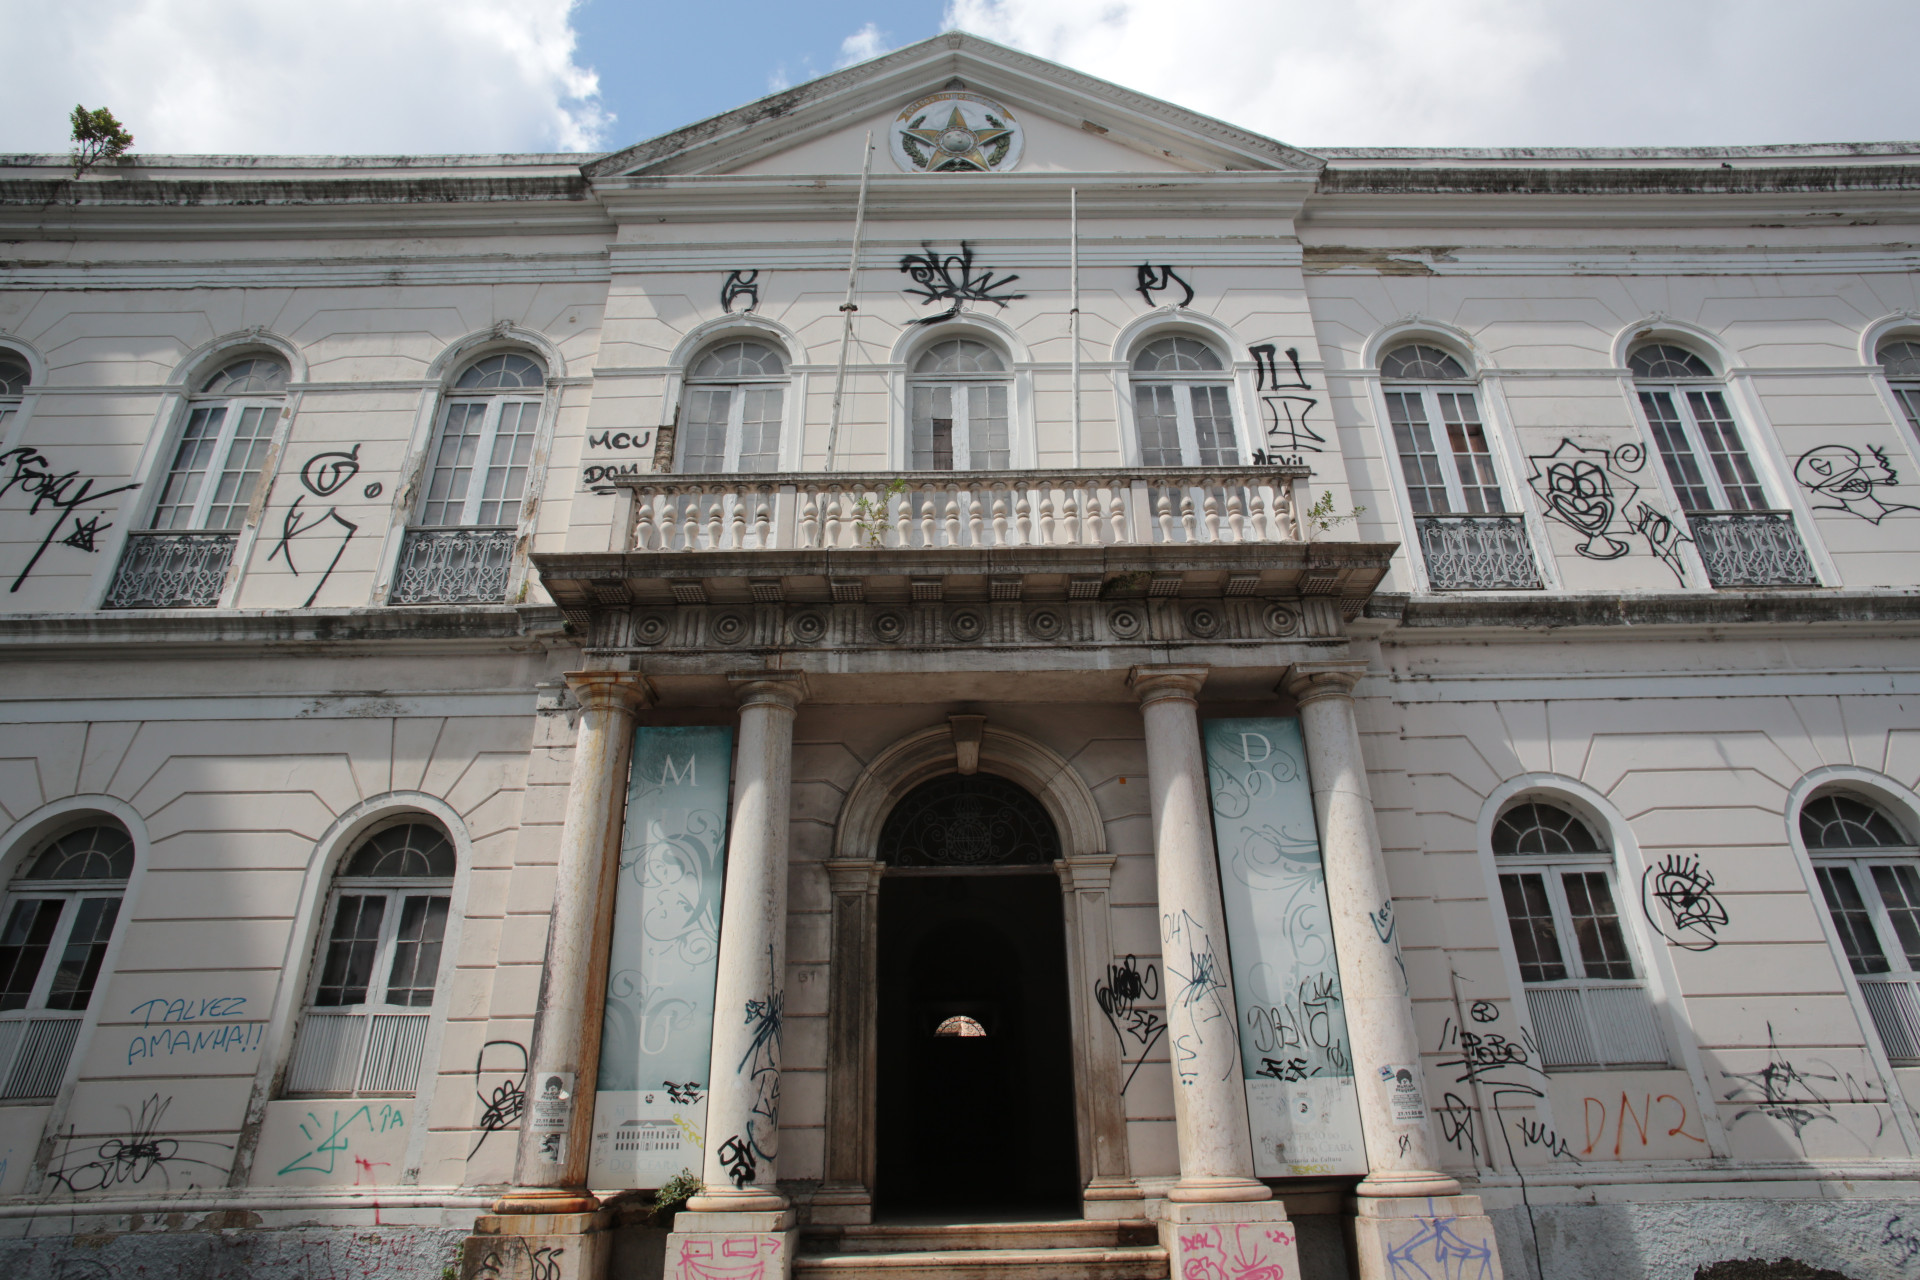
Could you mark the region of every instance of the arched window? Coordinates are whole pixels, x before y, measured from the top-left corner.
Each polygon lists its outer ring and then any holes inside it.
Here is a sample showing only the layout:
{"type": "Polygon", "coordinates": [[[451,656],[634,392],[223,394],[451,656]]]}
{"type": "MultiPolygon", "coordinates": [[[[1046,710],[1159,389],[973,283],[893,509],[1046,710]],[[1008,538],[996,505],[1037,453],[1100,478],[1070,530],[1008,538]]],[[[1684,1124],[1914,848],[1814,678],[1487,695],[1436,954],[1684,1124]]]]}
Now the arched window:
{"type": "Polygon", "coordinates": [[[155,530],[238,530],[244,522],[284,400],[287,366],[275,357],[248,356],[227,364],[205,381],[189,401],[187,422],[148,525],[155,530]]]}
{"type": "Polygon", "coordinates": [[[446,399],[421,506],[419,525],[431,528],[511,526],[517,522],[542,404],[545,372],[540,364],[524,354],[509,352],[487,356],[473,363],[456,379],[446,399]]]}
{"type": "Polygon", "coordinates": [[[25,359],[9,349],[0,348],[0,439],[4,438],[21,407],[22,399],[31,379],[31,370],[25,359]]]}
{"type": "Polygon", "coordinates": [[[681,473],[764,473],[779,470],[784,393],[788,377],[783,355],[764,342],[731,339],[706,350],[688,370],[678,469],[681,473]]]}
{"type": "Polygon", "coordinates": [[[416,1091],[428,1024],[438,988],[456,858],[451,842],[439,826],[415,818],[364,837],[342,863],[328,898],[304,1016],[287,1074],[286,1089],[289,1094],[402,1094],[416,1091]]]}
{"type": "Polygon", "coordinates": [[[9,888],[0,933],[0,1100],[39,1098],[56,1094],[63,1080],[82,1019],[97,986],[135,855],[131,838],[120,824],[93,818],[82,826],[68,829],[37,849],[9,888]]]}
{"type": "Polygon", "coordinates": [[[1610,849],[1584,820],[1562,806],[1537,798],[1516,802],[1501,813],[1491,833],[1501,893],[1543,1065],[1563,1067],[1666,1063],[1667,1053],[1622,923],[1610,849]]]}
{"type": "Polygon", "coordinates": [[[1764,491],[1727,404],[1723,390],[1707,363],[1689,350],[1667,343],[1652,343],[1633,350],[1628,359],[1641,405],[1683,510],[1691,512],[1761,510],[1768,506],[1764,491]]]}
{"type": "Polygon", "coordinates": [[[1885,811],[1863,799],[1843,793],[1826,793],[1810,800],[1800,809],[1799,828],[1846,959],[1857,980],[1889,1059],[1902,1064],[1920,1062],[1920,953],[1920,847],[1885,811]]]}
{"type": "Polygon", "coordinates": [[[1912,429],[1920,433],[1920,342],[1910,338],[1896,338],[1880,343],[1877,358],[1912,429]]]}
{"type": "Polygon", "coordinates": [[[1458,359],[1435,347],[1416,344],[1396,348],[1383,358],[1381,368],[1389,419],[1414,515],[1505,513],[1506,509],[1471,382],[1458,359]]]}
{"type": "Polygon", "coordinates": [[[1141,464],[1145,466],[1228,466],[1239,460],[1231,406],[1231,373],[1222,357],[1209,345],[1192,337],[1170,336],[1149,341],[1133,358],[1131,376],[1141,464]]]}
{"type": "Polygon", "coordinates": [[[971,470],[1004,469],[1010,465],[1009,406],[1010,382],[1006,360],[990,346],[972,339],[956,338],[937,341],[917,359],[909,380],[911,470],[971,470]]]}

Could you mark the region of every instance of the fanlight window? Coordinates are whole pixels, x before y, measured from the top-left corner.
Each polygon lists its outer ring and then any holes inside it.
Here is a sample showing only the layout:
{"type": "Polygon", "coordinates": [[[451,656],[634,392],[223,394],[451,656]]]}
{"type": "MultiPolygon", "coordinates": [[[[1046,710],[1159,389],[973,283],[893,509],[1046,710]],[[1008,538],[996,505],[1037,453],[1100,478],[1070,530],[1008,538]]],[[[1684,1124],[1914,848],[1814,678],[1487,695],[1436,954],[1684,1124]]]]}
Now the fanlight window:
{"type": "Polygon", "coordinates": [[[911,466],[918,470],[980,470],[1005,468],[1010,465],[1009,382],[1006,362],[992,347],[971,339],[948,339],[935,343],[916,360],[909,384],[911,466]]]}
{"type": "Polygon", "coordinates": [[[1764,510],[1768,505],[1764,490],[1727,403],[1710,367],[1699,356],[1676,345],[1657,343],[1639,347],[1629,355],[1628,364],[1636,382],[1638,398],[1683,509],[1690,512],[1764,510]]]}
{"type": "Polygon", "coordinates": [[[1831,792],[1808,801],[1801,810],[1799,826],[1836,933],[1890,1060],[1902,1063],[1920,1062],[1920,848],[1881,808],[1854,796],[1831,792]]]}
{"type": "Polygon", "coordinates": [[[523,354],[508,352],[485,357],[464,370],[454,383],[443,409],[420,514],[420,526],[431,528],[509,526],[516,522],[524,491],[542,404],[545,371],[539,363],[523,354]]]}
{"type": "Polygon", "coordinates": [[[1503,903],[1543,1062],[1547,1066],[1601,1066],[1666,1062],[1667,1054],[1623,927],[1614,882],[1611,852],[1582,819],[1560,805],[1531,799],[1511,806],[1496,821],[1492,835],[1503,903]]]}
{"type": "Polygon", "coordinates": [[[1879,362],[1904,413],[1911,428],[1920,433],[1920,341],[1903,338],[1881,343],[1877,354],[1879,362]]]}
{"type": "Polygon", "coordinates": [[[1227,466],[1239,460],[1231,407],[1231,373],[1218,353],[1206,343],[1186,336],[1168,336],[1147,343],[1136,355],[1131,366],[1134,409],[1142,466],[1227,466]]]}
{"type": "Polygon", "coordinates": [[[938,1024],[933,1033],[936,1037],[962,1037],[967,1038],[984,1037],[988,1034],[984,1026],[976,1019],[963,1015],[957,1015],[945,1019],[938,1024]]]}
{"type": "Polygon", "coordinates": [[[21,399],[30,381],[31,373],[27,363],[10,351],[0,348],[0,437],[4,435],[21,407],[21,399]]]}
{"type": "Polygon", "coordinates": [[[709,348],[687,373],[686,410],[680,435],[680,471],[687,473],[765,473],[780,469],[781,433],[787,370],[783,355],[764,342],[737,340],[709,348]]]}
{"type": "Polygon", "coordinates": [[[989,774],[950,775],[921,784],[895,805],[882,828],[879,844],[882,860],[897,866],[981,866],[1049,863],[1061,856],[1058,835],[1044,807],[1028,791],[1009,781],[989,774]]]}
{"type": "Polygon", "coordinates": [[[330,895],[308,1005],[288,1073],[286,1089],[293,1094],[349,1093],[370,1094],[411,1093],[416,1088],[428,1024],[436,998],[456,859],[450,840],[436,825],[415,822],[386,828],[363,840],[345,861],[330,895]]]}
{"type": "Polygon", "coordinates": [[[1416,516],[1451,514],[1499,514],[1507,510],[1473,390],[1464,367],[1455,357],[1433,346],[1412,344],[1387,353],[1381,365],[1388,416],[1413,512],[1416,516]]]}
{"type": "Polygon", "coordinates": [[[68,831],[45,844],[10,888],[0,931],[0,1100],[53,1096],[62,1084],[82,1019],[96,989],[133,862],[133,841],[119,824],[97,823],[68,831]]]}
{"type": "Polygon", "coordinates": [[[213,374],[189,400],[187,421],[152,514],[150,528],[157,530],[238,530],[244,522],[283,403],[288,369],[277,359],[257,355],[231,362],[213,374]]]}

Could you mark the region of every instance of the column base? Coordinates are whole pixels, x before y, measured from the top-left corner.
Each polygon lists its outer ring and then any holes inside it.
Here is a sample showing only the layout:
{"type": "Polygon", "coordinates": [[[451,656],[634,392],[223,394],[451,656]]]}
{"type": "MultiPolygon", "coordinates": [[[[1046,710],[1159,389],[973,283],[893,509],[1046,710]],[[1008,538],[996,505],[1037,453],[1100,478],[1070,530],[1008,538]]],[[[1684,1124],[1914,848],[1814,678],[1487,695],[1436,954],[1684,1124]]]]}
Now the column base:
{"type": "Polygon", "coordinates": [[[463,1242],[460,1272],[461,1280],[604,1280],[611,1249],[608,1215],[597,1213],[490,1214],[476,1219],[473,1233],[463,1242]]]}
{"type": "Polygon", "coordinates": [[[497,1198],[492,1206],[494,1214],[506,1216],[593,1214],[601,1208],[601,1201],[583,1188],[516,1188],[497,1198]]]}
{"type": "Polygon", "coordinates": [[[1358,1197],[1385,1198],[1455,1197],[1461,1194],[1461,1184],[1452,1177],[1433,1171],[1388,1172],[1371,1173],[1354,1188],[1358,1197]]]}
{"type": "Polygon", "coordinates": [[[1201,1176],[1183,1176],[1166,1194],[1170,1202],[1197,1204],[1236,1203],[1259,1203],[1271,1200],[1273,1195],[1271,1189],[1257,1179],[1248,1177],[1199,1175],[1201,1176]]]}
{"type": "Polygon", "coordinates": [[[1117,1177],[1095,1177],[1083,1189],[1083,1217],[1088,1220],[1109,1221],[1132,1220],[1142,1217],[1145,1197],[1144,1193],[1133,1179],[1117,1177]]]}
{"type": "Polygon", "coordinates": [[[1159,1224],[1159,1237],[1169,1256],[1170,1275],[1177,1277],[1259,1275],[1297,1277],[1299,1273],[1296,1237],[1281,1200],[1271,1199],[1264,1202],[1168,1203],[1159,1224]]]}
{"type": "Polygon", "coordinates": [[[686,1208],[702,1214],[779,1213],[789,1209],[789,1198],[775,1190],[751,1185],[743,1188],[708,1188],[690,1198],[686,1208]]]}
{"type": "Polygon", "coordinates": [[[1446,1276],[1455,1280],[1503,1280],[1494,1229],[1477,1195],[1446,1196],[1385,1198],[1365,1196],[1356,1197],[1353,1224],[1356,1261],[1360,1280],[1389,1280],[1408,1275],[1446,1276]]]}
{"type": "Polygon", "coordinates": [[[791,1280],[794,1248],[798,1240],[797,1214],[791,1207],[775,1212],[698,1212],[685,1209],[675,1216],[673,1231],[667,1236],[663,1280],[711,1280],[718,1276],[751,1276],[758,1280],[791,1280]]]}

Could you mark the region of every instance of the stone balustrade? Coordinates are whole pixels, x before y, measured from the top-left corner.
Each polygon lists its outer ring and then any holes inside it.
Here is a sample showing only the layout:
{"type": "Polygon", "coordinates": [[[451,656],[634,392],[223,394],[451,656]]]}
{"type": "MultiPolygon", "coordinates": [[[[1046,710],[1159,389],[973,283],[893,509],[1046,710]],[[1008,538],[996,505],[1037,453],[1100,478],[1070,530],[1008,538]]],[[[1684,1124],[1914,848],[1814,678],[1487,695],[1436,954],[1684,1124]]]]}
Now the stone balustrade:
{"type": "Polygon", "coordinates": [[[1306,467],[1237,466],[1210,468],[1139,468],[1124,470],[785,473],[758,475],[648,475],[616,478],[610,485],[631,499],[621,517],[630,535],[615,543],[635,551],[829,550],[872,548],[981,548],[1170,544],[1284,543],[1306,541],[1301,491],[1310,472],[1306,467]]]}

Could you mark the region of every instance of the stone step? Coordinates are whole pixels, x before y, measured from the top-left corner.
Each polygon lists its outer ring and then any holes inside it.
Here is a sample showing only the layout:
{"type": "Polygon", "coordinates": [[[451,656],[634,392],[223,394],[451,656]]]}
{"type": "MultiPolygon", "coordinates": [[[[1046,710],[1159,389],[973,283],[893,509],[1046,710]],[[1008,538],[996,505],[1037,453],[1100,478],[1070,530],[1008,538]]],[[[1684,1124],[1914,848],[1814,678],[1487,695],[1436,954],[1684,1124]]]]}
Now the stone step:
{"type": "Polygon", "coordinates": [[[1169,1266],[1167,1251],[1159,1246],[1129,1247],[982,1248],[881,1253],[798,1254],[793,1261],[795,1278],[809,1280],[1062,1280],[1168,1280],[1169,1266]]]}
{"type": "Polygon", "coordinates": [[[1028,1250],[1062,1248],[1090,1249],[1157,1246],[1157,1225],[1147,1220],[1073,1220],[940,1224],[881,1224],[807,1229],[800,1250],[826,1254],[897,1254],[923,1251],[998,1250],[1028,1250]]]}

